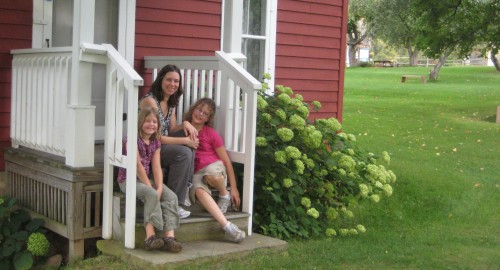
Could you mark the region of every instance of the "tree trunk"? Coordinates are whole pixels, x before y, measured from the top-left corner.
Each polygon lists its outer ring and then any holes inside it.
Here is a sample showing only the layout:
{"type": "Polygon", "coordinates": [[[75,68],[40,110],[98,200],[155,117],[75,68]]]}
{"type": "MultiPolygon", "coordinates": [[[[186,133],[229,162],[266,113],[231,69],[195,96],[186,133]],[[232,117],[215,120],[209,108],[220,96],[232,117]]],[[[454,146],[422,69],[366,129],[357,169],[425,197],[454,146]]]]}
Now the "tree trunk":
{"type": "Polygon", "coordinates": [[[412,47],[410,46],[408,46],[407,49],[409,57],[409,66],[417,66],[418,64],[418,49],[412,49],[412,47]]]}
{"type": "Polygon", "coordinates": [[[490,58],[494,65],[497,71],[500,71],[500,64],[499,59],[496,58],[496,54],[498,53],[498,49],[493,49],[495,50],[491,50],[490,54],[490,58]]]}
{"type": "Polygon", "coordinates": [[[452,50],[450,49],[448,49],[441,55],[438,61],[438,62],[430,72],[430,80],[435,81],[437,81],[439,72],[441,68],[445,63],[447,59],[447,57],[451,54],[452,50]]]}
{"type": "Polygon", "coordinates": [[[356,45],[349,44],[349,66],[352,67],[357,66],[356,55],[356,45]]]}

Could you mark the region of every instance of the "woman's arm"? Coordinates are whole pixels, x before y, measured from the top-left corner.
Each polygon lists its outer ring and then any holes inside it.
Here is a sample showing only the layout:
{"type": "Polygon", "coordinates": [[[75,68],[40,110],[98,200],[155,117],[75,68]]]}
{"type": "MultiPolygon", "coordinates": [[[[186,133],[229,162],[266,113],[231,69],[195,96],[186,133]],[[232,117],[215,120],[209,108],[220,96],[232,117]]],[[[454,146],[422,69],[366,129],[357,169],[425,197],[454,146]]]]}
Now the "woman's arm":
{"type": "Polygon", "coordinates": [[[177,124],[176,111],[174,108],[171,118],[171,123],[169,133],[174,133],[179,130],[183,129],[185,135],[190,137],[191,141],[197,139],[198,135],[198,131],[190,122],[186,121],[184,121],[178,125],[177,124]]]}
{"type": "Polygon", "coordinates": [[[149,177],[148,177],[144,168],[141,161],[141,157],[139,151],[137,153],[137,177],[141,183],[142,183],[150,187],[152,187],[150,180],[149,182],[149,177]]]}
{"type": "Polygon", "coordinates": [[[163,191],[163,174],[161,166],[160,157],[160,152],[161,148],[158,148],[154,153],[151,161],[152,163],[152,171],[155,184],[158,198],[160,201],[163,191]]]}
{"type": "Polygon", "coordinates": [[[165,136],[161,136],[160,140],[161,142],[161,144],[174,144],[185,145],[192,148],[197,149],[198,145],[199,145],[199,141],[197,138],[194,140],[193,140],[189,137],[175,137],[165,136]]]}
{"type": "Polygon", "coordinates": [[[215,149],[216,152],[218,156],[223,162],[226,168],[226,171],[229,183],[231,190],[231,201],[235,204],[237,208],[239,208],[241,203],[240,196],[237,186],[235,174],[231,161],[224,146],[215,149]]]}

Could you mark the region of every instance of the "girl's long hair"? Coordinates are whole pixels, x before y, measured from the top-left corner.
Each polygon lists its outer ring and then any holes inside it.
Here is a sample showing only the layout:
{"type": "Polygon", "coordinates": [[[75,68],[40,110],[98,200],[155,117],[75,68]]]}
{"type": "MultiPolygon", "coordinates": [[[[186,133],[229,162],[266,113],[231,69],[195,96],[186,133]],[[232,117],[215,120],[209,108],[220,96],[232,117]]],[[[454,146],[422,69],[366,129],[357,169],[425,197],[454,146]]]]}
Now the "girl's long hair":
{"type": "Polygon", "coordinates": [[[193,105],[190,108],[184,115],[184,120],[190,122],[191,122],[193,113],[196,108],[203,107],[204,105],[208,105],[211,111],[209,116],[205,125],[212,127],[214,126],[214,119],[216,111],[216,105],[214,101],[212,99],[208,98],[201,98],[193,105]]]}
{"type": "Polygon", "coordinates": [[[157,130],[150,136],[149,140],[151,140],[160,139],[161,135],[161,126],[158,112],[155,108],[151,107],[147,107],[145,108],[144,108],[139,111],[138,120],[138,128],[137,133],[139,137],[143,138],[142,133],[142,127],[145,122],[147,117],[152,114],[154,115],[156,119],[158,124],[157,126],[157,130]]]}
{"type": "Polygon", "coordinates": [[[177,66],[169,64],[165,66],[158,72],[157,76],[150,89],[150,91],[155,97],[159,101],[163,100],[162,80],[168,72],[174,72],[178,73],[179,77],[179,85],[178,89],[169,99],[167,104],[169,108],[176,108],[178,105],[180,97],[182,96],[184,92],[182,84],[182,76],[180,70],[177,66]]]}

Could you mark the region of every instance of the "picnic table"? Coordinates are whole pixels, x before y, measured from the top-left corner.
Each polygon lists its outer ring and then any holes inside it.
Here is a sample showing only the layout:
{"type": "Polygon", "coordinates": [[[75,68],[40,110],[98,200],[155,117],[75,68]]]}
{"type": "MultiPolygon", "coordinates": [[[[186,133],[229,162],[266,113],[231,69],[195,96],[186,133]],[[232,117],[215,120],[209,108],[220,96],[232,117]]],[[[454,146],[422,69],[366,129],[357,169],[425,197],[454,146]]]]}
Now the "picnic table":
{"type": "Polygon", "coordinates": [[[395,66],[395,61],[389,60],[378,60],[374,61],[374,66],[379,67],[391,67],[395,66]]]}

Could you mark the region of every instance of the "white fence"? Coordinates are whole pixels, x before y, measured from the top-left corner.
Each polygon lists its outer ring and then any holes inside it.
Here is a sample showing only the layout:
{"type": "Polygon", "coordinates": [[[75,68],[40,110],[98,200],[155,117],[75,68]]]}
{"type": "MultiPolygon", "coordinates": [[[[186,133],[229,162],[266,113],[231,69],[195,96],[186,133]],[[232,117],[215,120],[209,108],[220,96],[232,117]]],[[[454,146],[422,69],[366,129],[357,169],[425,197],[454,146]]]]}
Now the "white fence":
{"type": "MultiPolygon", "coordinates": [[[[459,59],[449,59],[445,62],[445,66],[487,66],[488,59],[484,58],[475,58],[471,59],[467,59],[465,60],[459,59]]],[[[417,59],[417,66],[420,66],[431,67],[437,64],[438,60],[439,59],[422,58],[421,59],[417,59]]],[[[407,57],[396,57],[396,65],[393,66],[405,66],[409,65],[409,58],[407,57]]]]}
{"type": "Polygon", "coordinates": [[[71,63],[71,46],[62,48],[13,50],[12,74],[11,129],[11,140],[14,147],[23,146],[61,156],[65,156],[65,112],[71,81],[70,75],[71,63]]]}

